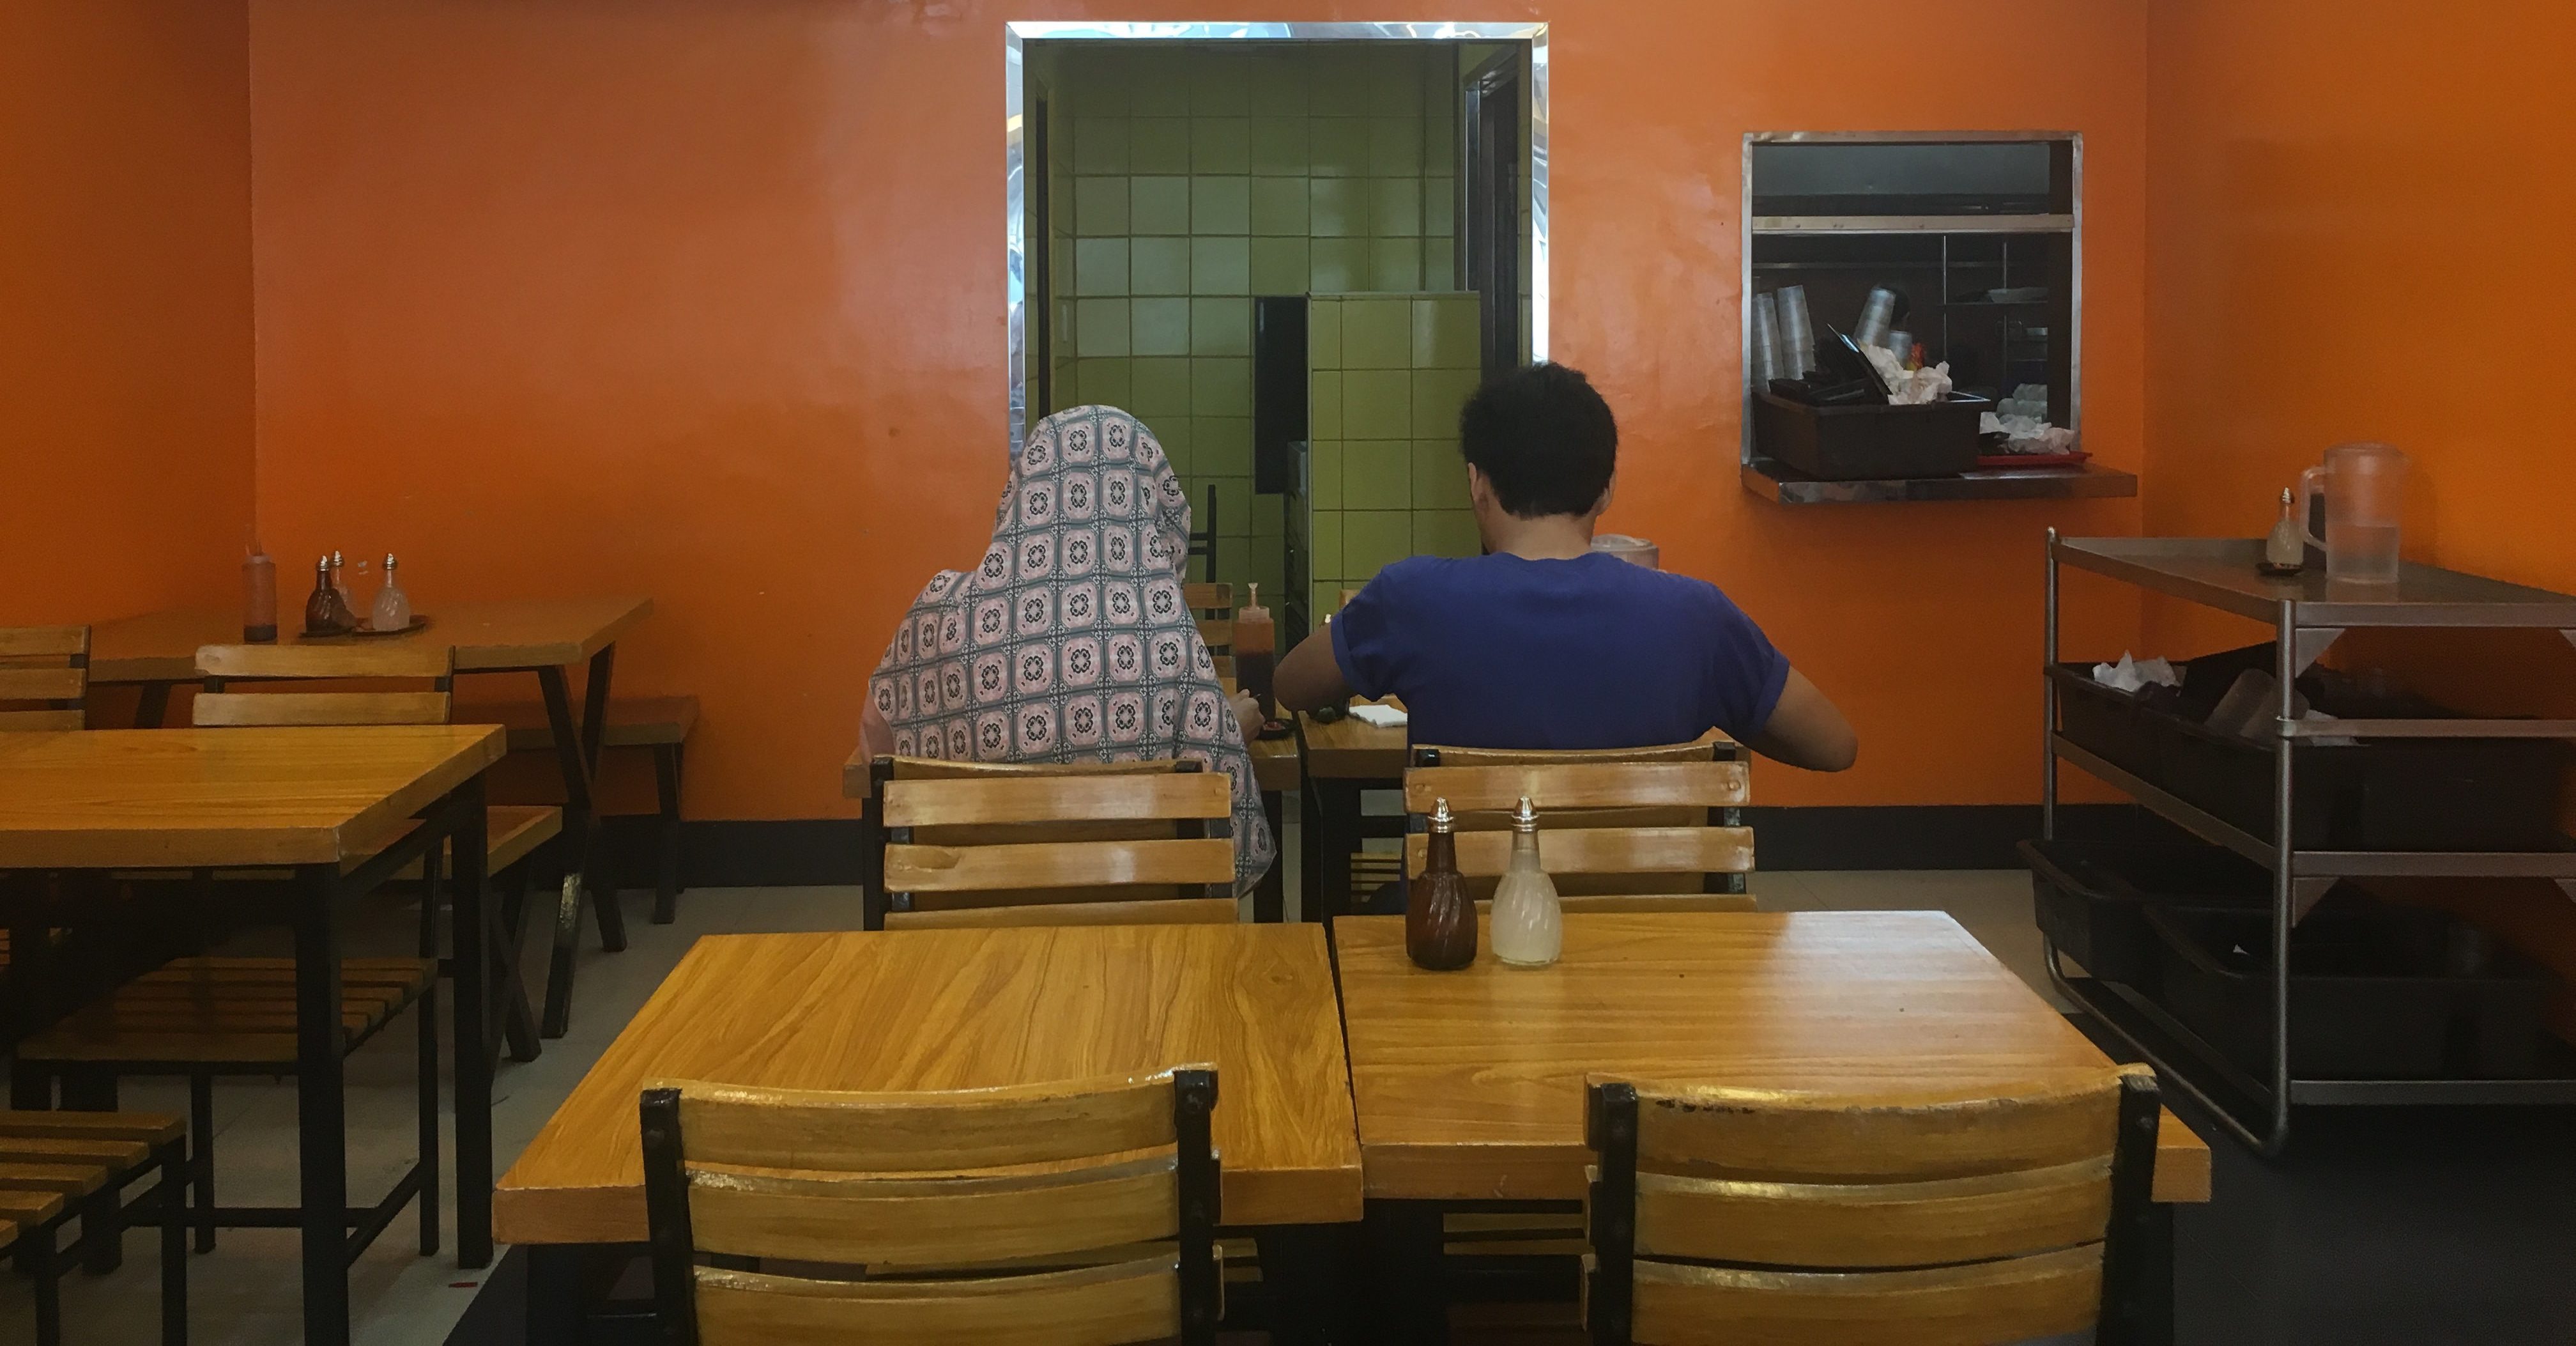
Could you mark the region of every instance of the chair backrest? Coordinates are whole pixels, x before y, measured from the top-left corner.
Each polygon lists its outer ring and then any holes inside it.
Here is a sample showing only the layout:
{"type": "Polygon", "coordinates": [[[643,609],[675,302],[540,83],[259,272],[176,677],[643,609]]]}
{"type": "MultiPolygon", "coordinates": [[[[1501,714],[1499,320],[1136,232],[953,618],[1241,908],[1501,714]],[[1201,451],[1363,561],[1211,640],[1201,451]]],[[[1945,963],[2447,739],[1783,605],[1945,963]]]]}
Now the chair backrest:
{"type": "MultiPolygon", "coordinates": [[[[1732,821],[1748,794],[1746,763],[1710,761],[1711,744],[1635,750],[1643,760],[1560,759],[1550,755],[1514,764],[1416,766],[1406,772],[1403,795],[1412,833],[1406,837],[1406,875],[1418,875],[1427,859],[1427,842],[1419,824],[1443,797],[1459,820],[1456,850],[1460,870],[1477,897],[1487,897],[1508,861],[1510,838],[1500,820],[1525,796],[1541,813],[1540,858],[1569,910],[1751,909],[1751,898],[1728,890],[1753,866],[1752,833],[1732,821]]],[[[1444,762],[1457,750],[1422,750],[1444,762]]]]}
{"type": "Polygon", "coordinates": [[[1231,672],[1230,656],[1234,637],[1234,591],[1231,583],[1188,583],[1183,586],[1184,605],[1192,612],[1203,642],[1210,649],[1212,656],[1224,661],[1224,672],[1231,672]]]}
{"type": "Polygon", "coordinates": [[[398,638],[394,639],[260,645],[209,645],[197,650],[197,666],[205,685],[193,704],[193,723],[202,727],[433,724],[446,723],[451,713],[453,647],[398,638]],[[318,681],[421,683],[406,689],[234,692],[225,689],[234,681],[318,681]]]}
{"type": "MultiPolygon", "coordinates": [[[[1597,1157],[1585,1206],[1594,1255],[1588,1273],[1586,1320],[1594,1346],[1724,1341],[1981,1346],[2081,1331],[2097,1322],[2153,1330],[2163,1319],[2143,1301],[2153,1285],[2141,1261],[2152,1226],[2150,1195],[2160,1109],[2152,1070],[2107,1065],[2094,1078],[1997,1096],[1835,1095],[1594,1080],[1588,1093],[1587,1138],[1597,1157]]],[[[2127,1329],[2101,1340],[2141,1341],[2127,1329]]]]}
{"type": "Polygon", "coordinates": [[[947,925],[1233,921],[1235,917],[1232,805],[1228,778],[1188,761],[1033,767],[1005,774],[986,770],[943,778],[906,778],[902,759],[880,759],[872,793],[879,855],[871,870],[864,924],[870,929],[947,925]]]}
{"type": "Polygon", "coordinates": [[[0,732],[77,730],[84,728],[90,631],[86,626],[0,628],[0,732]]]}
{"type": "Polygon", "coordinates": [[[1214,1343],[1219,1311],[1219,1165],[1210,1138],[1217,1083],[1212,1067],[1192,1066],[1134,1079],[1041,1087],[893,1094],[788,1091],[691,1082],[648,1083],[639,1105],[656,1310],[665,1343],[910,1343],[946,1341],[1214,1343]],[[747,1258],[798,1264],[773,1270],[738,1269],[747,1258]],[[866,1278],[810,1275],[821,1267],[857,1268],[866,1278]]]}

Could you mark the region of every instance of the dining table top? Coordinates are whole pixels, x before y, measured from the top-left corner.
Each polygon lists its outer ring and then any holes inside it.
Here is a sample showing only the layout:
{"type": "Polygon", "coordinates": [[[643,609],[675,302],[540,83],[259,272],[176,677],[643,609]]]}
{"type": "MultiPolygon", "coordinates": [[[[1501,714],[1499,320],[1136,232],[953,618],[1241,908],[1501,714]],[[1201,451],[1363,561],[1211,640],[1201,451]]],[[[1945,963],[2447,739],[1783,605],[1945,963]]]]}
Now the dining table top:
{"type": "MultiPolygon", "coordinates": [[[[429,605],[427,625],[414,634],[369,639],[432,642],[454,646],[459,672],[510,671],[577,664],[613,644],[654,610],[649,597],[614,596],[476,601],[429,605]]],[[[94,685],[194,681],[197,649],[206,645],[241,643],[240,611],[215,607],[160,610],[94,626],[88,676],[94,685]]],[[[292,643],[302,638],[289,632],[280,639],[292,643]]],[[[296,594],[282,591],[281,604],[296,594]]]]}
{"type": "Polygon", "coordinates": [[[637,1104],[647,1080],[689,1079],[784,1088],[891,1091],[979,1088],[1128,1076],[1180,1065],[1213,1064],[1219,1083],[1212,1138],[1222,1159],[1221,1222],[1229,1226],[1355,1221],[1362,1213],[1360,1159],[1324,930],[1315,925],[1205,925],[978,928],[709,936],[699,939],[499,1182],[494,1205],[494,1237],[506,1243],[630,1243],[646,1238],[637,1104]]]}
{"type": "MultiPolygon", "coordinates": [[[[1367,1194],[1372,1198],[1549,1200],[1581,1198],[1589,1152],[1583,1126],[1587,1076],[1863,1093],[1917,1088],[2003,1090],[2103,1069],[2106,1056],[1945,913],[1920,911],[1567,914],[1560,961],[1538,970],[1502,966],[1485,940],[1473,965],[1449,973],[1421,970],[1406,958],[1402,917],[1347,917],[1334,927],[1367,1194]]],[[[2207,1201],[2211,1166],[2207,1146],[2168,1111],[2160,1138],[2154,1188],[2159,1201],[2207,1201]]]]}
{"type": "Polygon", "coordinates": [[[489,724],[70,731],[0,734],[0,868],[235,867],[335,863],[373,853],[388,831],[500,759],[505,751],[505,730],[489,724]]]}

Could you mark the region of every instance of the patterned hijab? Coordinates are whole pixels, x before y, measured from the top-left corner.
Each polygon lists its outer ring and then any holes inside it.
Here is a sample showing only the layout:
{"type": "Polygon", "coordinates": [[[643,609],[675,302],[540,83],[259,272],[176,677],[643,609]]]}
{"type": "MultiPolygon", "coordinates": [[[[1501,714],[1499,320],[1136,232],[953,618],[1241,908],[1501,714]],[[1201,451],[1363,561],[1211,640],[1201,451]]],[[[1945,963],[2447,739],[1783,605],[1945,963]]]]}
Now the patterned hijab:
{"type": "Polygon", "coordinates": [[[870,697],[893,732],[896,754],[953,760],[1031,762],[1193,760],[1231,779],[1238,893],[1250,890],[1276,854],[1243,738],[1181,589],[1191,514],[1183,488],[1151,431],[1122,410],[1096,404],[1055,413],[1033,427],[1014,460],[990,544],[973,574],[943,571],[917,597],[870,681],[870,697]]]}

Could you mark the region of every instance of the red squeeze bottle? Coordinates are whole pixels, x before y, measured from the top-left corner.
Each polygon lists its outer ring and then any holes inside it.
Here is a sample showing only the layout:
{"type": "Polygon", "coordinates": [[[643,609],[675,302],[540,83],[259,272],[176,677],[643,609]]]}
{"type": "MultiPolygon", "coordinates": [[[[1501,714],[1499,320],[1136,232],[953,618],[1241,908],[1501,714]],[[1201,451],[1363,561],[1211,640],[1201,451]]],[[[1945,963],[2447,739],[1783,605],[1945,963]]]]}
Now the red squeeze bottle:
{"type": "Polygon", "coordinates": [[[1238,685],[1255,697],[1259,711],[1265,723],[1277,717],[1273,694],[1276,634],[1271,612],[1258,604],[1258,585],[1248,585],[1248,601],[1236,614],[1233,633],[1233,647],[1238,685]]]}

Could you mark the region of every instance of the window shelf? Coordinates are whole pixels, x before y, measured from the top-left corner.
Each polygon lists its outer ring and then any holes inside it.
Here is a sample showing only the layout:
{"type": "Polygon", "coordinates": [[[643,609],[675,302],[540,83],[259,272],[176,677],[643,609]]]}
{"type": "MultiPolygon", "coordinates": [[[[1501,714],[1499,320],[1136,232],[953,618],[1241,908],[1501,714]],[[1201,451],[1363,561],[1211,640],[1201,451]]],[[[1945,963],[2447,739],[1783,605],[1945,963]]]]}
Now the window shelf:
{"type": "Polygon", "coordinates": [[[1827,481],[1805,477],[1773,460],[1758,458],[1741,465],[1741,483],[1746,491],[1782,505],[1803,505],[2133,497],[2138,493],[2135,474],[2088,463],[2072,467],[2016,469],[1984,469],[1950,477],[1845,481],[1827,481]]]}

